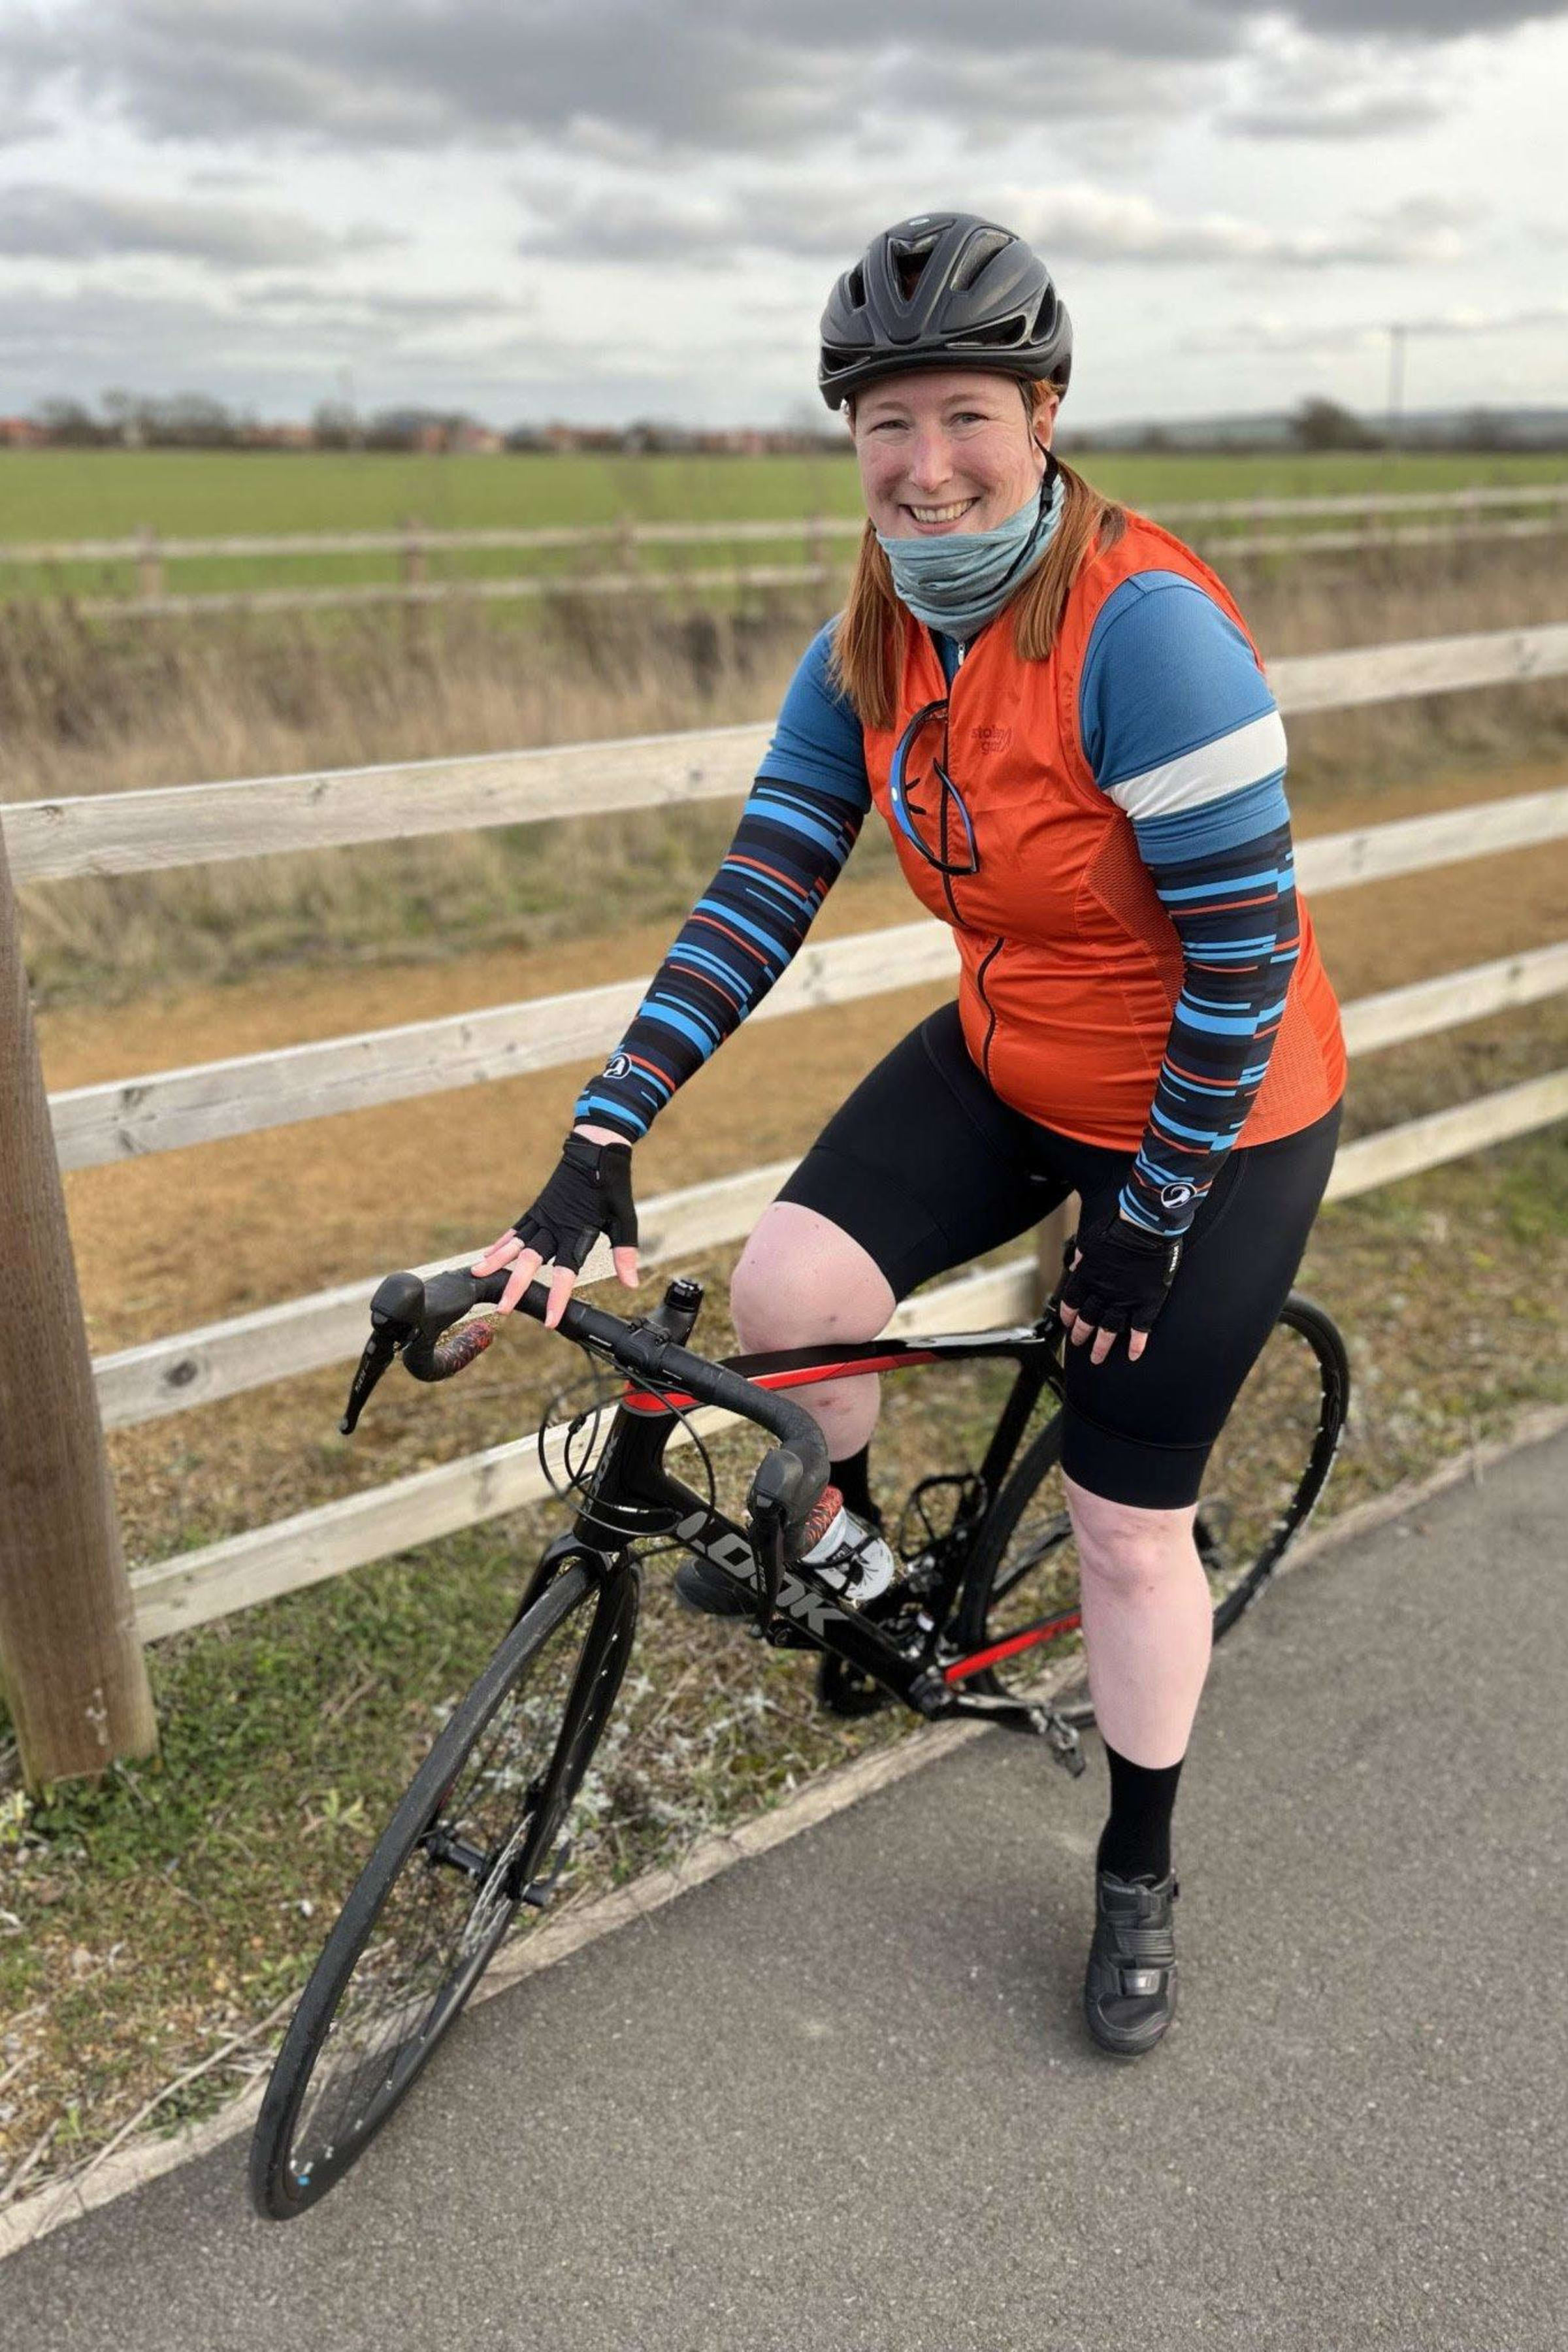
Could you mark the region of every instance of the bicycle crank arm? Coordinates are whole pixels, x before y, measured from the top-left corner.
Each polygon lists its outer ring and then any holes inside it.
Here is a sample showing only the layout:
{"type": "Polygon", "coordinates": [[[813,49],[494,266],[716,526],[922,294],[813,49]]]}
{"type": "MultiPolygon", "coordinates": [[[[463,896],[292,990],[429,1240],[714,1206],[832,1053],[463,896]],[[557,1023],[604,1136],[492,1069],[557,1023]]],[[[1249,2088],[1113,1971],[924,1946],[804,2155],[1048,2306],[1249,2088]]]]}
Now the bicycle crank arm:
{"type": "Polygon", "coordinates": [[[922,1679],[910,1695],[913,1702],[927,1717],[968,1717],[987,1720],[1007,1729],[1046,1738],[1058,1760],[1076,1778],[1087,1768],[1078,1731],[1047,1706],[1003,1695],[981,1693],[958,1693],[934,1675],[922,1679]]]}
{"type": "Polygon", "coordinates": [[[564,1838],[556,1850],[548,1874],[534,1878],[523,1890],[521,1900],[525,1904],[541,1910],[546,1907],[570,1863],[573,1852],[573,1841],[564,1838]]]}

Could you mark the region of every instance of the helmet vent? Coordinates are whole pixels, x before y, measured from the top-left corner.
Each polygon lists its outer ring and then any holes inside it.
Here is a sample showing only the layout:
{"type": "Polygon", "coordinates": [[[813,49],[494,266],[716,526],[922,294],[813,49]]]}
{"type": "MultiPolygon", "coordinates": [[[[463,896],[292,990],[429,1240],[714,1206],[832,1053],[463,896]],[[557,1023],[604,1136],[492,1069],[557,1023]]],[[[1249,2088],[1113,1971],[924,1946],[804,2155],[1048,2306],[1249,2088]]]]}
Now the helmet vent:
{"type": "Polygon", "coordinates": [[[866,300],[866,289],[864,274],[861,267],[858,264],[847,275],[847,292],[849,300],[856,309],[864,308],[866,300]]]}
{"type": "Polygon", "coordinates": [[[895,257],[895,266],[900,293],[906,301],[913,298],[930,258],[930,247],[921,249],[900,251],[895,257]]]}
{"type": "Polygon", "coordinates": [[[970,289],[988,263],[1015,240],[1007,232],[998,229],[981,233],[972,239],[952,279],[953,290],[963,292],[970,289]]]}
{"type": "Polygon", "coordinates": [[[960,339],[963,344],[995,347],[1013,347],[1026,341],[1026,326],[1022,315],[1015,314],[1011,319],[990,325],[973,329],[964,332],[960,339]]]}

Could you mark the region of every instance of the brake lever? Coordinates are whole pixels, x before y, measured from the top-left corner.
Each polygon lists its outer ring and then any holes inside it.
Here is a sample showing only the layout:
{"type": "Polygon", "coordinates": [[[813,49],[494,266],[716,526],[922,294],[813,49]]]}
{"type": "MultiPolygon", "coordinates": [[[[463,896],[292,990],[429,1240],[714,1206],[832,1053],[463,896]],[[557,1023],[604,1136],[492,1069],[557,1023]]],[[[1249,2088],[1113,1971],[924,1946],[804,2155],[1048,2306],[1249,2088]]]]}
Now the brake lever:
{"type": "Polygon", "coordinates": [[[395,1358],[398,1343],[389,1327],[374,1330],[363,1350],[351,1385],[347,1405],[339,1423],[340,1433],[347,1436],[354,1432],[364,1405],[378,1382],[395,1358]]]}
{"type": "Polygon", "coordinates": [[[412,1376],[425,1382],[440,1381],[454,1376],[492,1344],[495,1325],[482,1320],[450,1329],[483,1295],[480,1286],[468,1274],[452,1269],[426,1280],[408,1272],[389,1276],[379,1284],[370,1304],[372,1332],[352,1381],[347,1408],[339,1424],[341,1434],[353,1434],[370,1394],[399,1352],[412,1376]]]}
{"type": "Polygon", "coordinates": [[[773,1619],[784,1571],[785,1543],[784,1517],[779,1509],[773,1509],[753,1514],[752,1526],[752,1546],[760,1574],[756,1622],[757,1630],[764,1634],[773,1619]]]}

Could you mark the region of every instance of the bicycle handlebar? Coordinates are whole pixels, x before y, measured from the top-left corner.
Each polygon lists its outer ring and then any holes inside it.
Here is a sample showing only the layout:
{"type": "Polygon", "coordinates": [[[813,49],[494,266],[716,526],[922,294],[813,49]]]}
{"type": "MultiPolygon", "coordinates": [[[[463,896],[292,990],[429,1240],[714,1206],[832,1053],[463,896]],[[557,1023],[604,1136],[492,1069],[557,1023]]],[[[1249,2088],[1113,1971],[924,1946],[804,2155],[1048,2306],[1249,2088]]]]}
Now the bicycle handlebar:
{"type": "MultiPolygon", "coordinates": [[[[776,1521],[792,1536],[799,1533],[828,1480],[827,1445],[815,1420],[789,1399],[764,1391],[728,1367],[700,1357],[647,1321],[632,1322],[575,1298],[568,1301],[557,1327],[562,1337],[608,1357],[626,1373],[659,1384],[676,1385],[693,1397],[751,1421],[778,1439],[778,1448],[765,1455],[752,1479],[747,1506],[757,1521],[776,1521]]],[[[414,1378],[431,1382],[453,1377],[491,1345],[495,1326],[479,1322],[452,1330],[476,1306],[499,1304],[511,1272],[506,1267],[482,1278],[451,1268],[426,1280],[407,1271],[384,1277],[371,1298],[372,1334],[353,1379],[340,1430],[352,1434],[372,1390],[398,1353],[414,1378]]],[[[548,1286],[535,1280],[517,1302],[518,1308],[542,1323],[549,1300],[548,1286]]]]}

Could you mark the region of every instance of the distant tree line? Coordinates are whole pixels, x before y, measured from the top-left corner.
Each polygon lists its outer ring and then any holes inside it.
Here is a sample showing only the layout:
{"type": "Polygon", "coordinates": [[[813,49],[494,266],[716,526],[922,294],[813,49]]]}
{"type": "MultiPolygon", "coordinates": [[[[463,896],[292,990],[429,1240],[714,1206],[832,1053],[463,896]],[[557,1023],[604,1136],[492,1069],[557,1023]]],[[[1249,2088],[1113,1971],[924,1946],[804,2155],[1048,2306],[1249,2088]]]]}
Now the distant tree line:
{"type": "Polygon", "coordinates": [[[623,426],[596,427],[557,422],[519,424],[504,434],[461,410],[407,405],[363,414],[341,401],[321,404],[308,425],[268,423],[199,392],[152,398],[111,390],[93,407],[77,399],[58,398],[42,402],[28,420],[0,418],[0,426],[21,426],[0,438],[79,447],[134,446],[223,449],[279,448],[459,453],[592,451],[620,454],[676,453],[720,455],[772,452],[840,453],[848,446],[840,427],[803,424],[773,430],[688,428],[658,420],[638,420],[623,426]]]}
{"type": "Polygon", "coordinates": [[[1149,453],[1217,451],[1236,453],[1376,451],[1415,446],[1479,454],[1568,448],[1568,411],[1526,418],[1515,412],[1478,405],[1447,415],[1411,415],[1401,419],[1391,432],[1387,420],[1375,422],[1326,397],[1312,396],[1284,415],[1094,431],[1093,427],[1063,435],[1063,446],[1070,450],[1131,448],[1149,453]]]}
{"type": "MultiPolygon", "coordinates": [[[[0,417],[0,442],[88,446],[368,449],[380,451],[739,455],[775,454],[840,455],[849,446],[840,424],[799,412],[782,428],[691,428],[652,418],[603,428],[555,421],[519,424],[501,433],[462,410],[408,405],[363,415],[343,402],[321,403],[308,425],[266,422],[197,391],[153,397],[110,390],[94,408],[71,397],[46,400],[28,419],[0,417]]],[[[1326,397],[1313,395],[1282,415],[1097,429],[1069,427],[1061,439],[1067,452],[1131,449],[1151,453],[1363,451],[1415,446],[1481,453],[1568,448],[1568,411],[1510,412],[1479,405],[1440,416],[1414,415],[1389,429],[1326,397]]]]}

